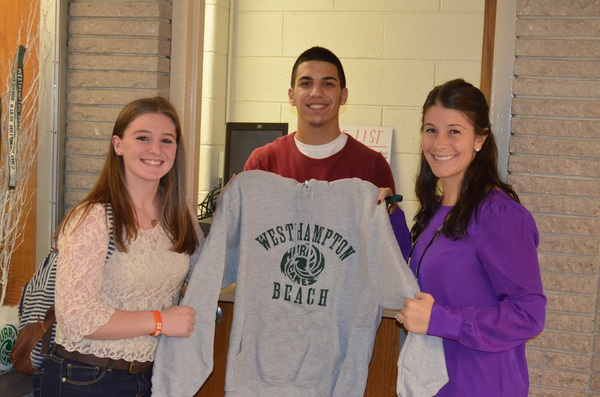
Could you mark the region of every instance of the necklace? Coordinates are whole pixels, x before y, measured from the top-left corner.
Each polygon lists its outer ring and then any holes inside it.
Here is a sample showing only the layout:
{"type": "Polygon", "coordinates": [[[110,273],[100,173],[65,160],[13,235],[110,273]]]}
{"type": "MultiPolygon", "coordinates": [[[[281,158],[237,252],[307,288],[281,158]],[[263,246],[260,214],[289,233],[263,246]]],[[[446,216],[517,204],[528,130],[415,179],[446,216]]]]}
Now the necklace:
{"type": "Polygon", "coordinates": [[[156,217],[156,213],[153,211],[145,211],[141,208],[137,207],[134,206],[134,209],[136,216],[138,224],[143,225],[147,225],[143,227],[148,227],[148,222],[151,226],[151,228],[154,228],[159,222],[159,221],[156,217]]]}
{"type": "MultiPolygon", "coordinates": [[[[421,265],[426,252],[433,243],[440,233],[442,227],[439,227],[431,239],[425,247],[418,262],[417,267],[415,274],[416,279],[418,279],[421,265]]],[[[407,259],[407,263],[410,265],[412,254],[415,247],[421,236],[420,235],[412,246],[409,252],[407,259]]]]}

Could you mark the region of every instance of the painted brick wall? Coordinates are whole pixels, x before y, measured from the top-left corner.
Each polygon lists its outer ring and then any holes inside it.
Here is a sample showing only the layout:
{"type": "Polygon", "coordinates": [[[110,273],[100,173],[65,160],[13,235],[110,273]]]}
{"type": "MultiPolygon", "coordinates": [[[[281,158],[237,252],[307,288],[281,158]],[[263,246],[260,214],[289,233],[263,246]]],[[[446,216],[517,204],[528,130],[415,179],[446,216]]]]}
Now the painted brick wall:
{"type": "Polygon", "coordinates": [[[65,182],[65,205],[68,209],[82,199],[95,183],[103,164],[114,122],[122,106],[139,97],[162,95],[168,98],[170,61],[171,13],[171,2],[163,0],[132,1],[97,1],[71,0],[69,8],[68,41],[67,112],[65,182]]]}
{"type": "Polygon", "coordinates": [[[600,1],[518,0],[518,10],[512,129],[509,164],[509,180],[518,191],[524,205],[534,214],[540,233],[539,255],[545,290],[549,300],[545,330],[541,335],[529,342],[528,355],[531,380],[531,396],[600,396],[600,339],[598,335],[600,242],[600,1]]]}
{"type": "Polygon", "coordinates": [[[225,143],[225,133],[227,108],[229,61],[230,0],[206,0],[205,7],[204,50],[202,86],[202,112],[200,146],[200,162],[198,180],[198,201],[202,203],[208,192],[218,184],[222,173],[222,156],[225,143]]]}

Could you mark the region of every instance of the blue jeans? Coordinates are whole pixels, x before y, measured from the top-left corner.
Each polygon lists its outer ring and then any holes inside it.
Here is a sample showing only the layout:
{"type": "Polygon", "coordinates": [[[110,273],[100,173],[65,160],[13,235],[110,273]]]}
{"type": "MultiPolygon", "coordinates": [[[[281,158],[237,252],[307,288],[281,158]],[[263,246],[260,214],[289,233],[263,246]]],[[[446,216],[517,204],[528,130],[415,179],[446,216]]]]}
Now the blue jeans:
{"type": "Polygon", "coordinates": [[[85,364],[63,357],[51,349],[50,353],[45,356],[40,369],[33,374],[34,397],[71,397],[104,397],[108,396],[115,397],[125,397],[150,396],[152,371],[138,374],[132,374],[124,370],[118,370],[85,364]]]}

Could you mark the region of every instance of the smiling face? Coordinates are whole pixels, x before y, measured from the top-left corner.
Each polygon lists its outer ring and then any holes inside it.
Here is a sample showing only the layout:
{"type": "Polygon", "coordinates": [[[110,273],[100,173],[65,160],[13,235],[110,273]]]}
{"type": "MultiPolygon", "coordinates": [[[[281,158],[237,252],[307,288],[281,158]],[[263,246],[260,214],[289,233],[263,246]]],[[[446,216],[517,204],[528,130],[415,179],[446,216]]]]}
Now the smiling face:
{"type": "Polygon", "coordinates": [[[421,145],[423,153],[434,175],[442,181],[445,197],[452,197],[457,194],[467,169],[484,143],[486,136],[476,134],[473,124],[461,111],[445,108],[439,104],[435,104],[424,113],[421,145]]]}
{"type": "Polygon", "coordinates": [[[125,181],[128,187],[141,183],[150,182],[158,184],[161,178],[170,171],[175,161],[177,149],[177,133],[173,122],[167,115],[156,113],[145,113],[134,119],[125,129],[122,138],[116,135],[112,137],[113,148],[117,154],[123,157],[123,163],[125,174],[125,181]]]}
{"type": "Polygon", "coordinates": [[[341,88],[337,68],[332,63],[320,61],[307,61],[298,65],[294,85],[288,92],[290,104],[298,109],[298,130],[314,128],[325,129],[329,128],[339,135],[339,108],[346,103],[348,92],[347,88],[341,88]]]}

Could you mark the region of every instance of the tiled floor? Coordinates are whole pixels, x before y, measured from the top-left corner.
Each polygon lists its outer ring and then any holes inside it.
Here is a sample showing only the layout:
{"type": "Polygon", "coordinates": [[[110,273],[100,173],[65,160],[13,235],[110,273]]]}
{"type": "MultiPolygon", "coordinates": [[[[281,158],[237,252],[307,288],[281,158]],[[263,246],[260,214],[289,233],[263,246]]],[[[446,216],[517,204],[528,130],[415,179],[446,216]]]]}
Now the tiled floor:
{"type": "Polygon", "coordinates": [[[19,373],[13,370],[0,373],[0,396],[5,397],[33,397],[32,388],[32,381],[31,377],[19,373]]]}

